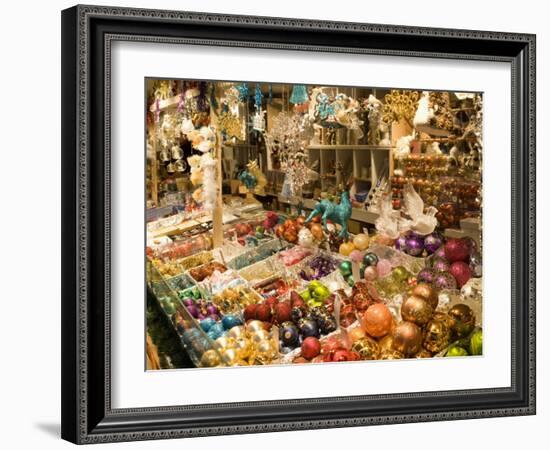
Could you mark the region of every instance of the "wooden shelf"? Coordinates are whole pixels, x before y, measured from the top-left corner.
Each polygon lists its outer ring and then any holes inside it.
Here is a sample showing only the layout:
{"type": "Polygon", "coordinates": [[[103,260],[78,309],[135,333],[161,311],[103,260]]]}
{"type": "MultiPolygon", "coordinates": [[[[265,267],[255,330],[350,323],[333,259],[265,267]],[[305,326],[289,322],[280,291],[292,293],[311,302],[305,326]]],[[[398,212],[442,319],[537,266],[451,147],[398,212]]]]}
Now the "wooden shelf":
{"type": "Polygon", "coordinates": [[[313,145],[308,145],[306,148],[310,150],[380,150],[387,151],[395,148],[391,146],[365,145],[333,145],[315,144],[313,145]]]}

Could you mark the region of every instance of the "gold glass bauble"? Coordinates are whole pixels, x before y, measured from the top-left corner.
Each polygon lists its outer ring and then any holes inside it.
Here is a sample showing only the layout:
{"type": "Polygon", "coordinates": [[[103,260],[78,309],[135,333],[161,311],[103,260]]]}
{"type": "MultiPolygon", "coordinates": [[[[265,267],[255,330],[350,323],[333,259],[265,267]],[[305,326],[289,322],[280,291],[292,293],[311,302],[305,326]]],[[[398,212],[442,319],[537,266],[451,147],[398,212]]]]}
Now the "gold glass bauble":
{"type": "Polygon", "coordinates": [[[227,333],[227,337],[229,338],[236,339],[243,337],[246,335],[246,331],[244,326],[240,325],[242,326],[235,326],[230,329],[227,333]]]}
{"type": "Polygon", "coordinates": [[[216,350],[212,349],[209,349],[203,353],[200,361],[200,365],[203,367],[215,367],[219,365],[220,365],[221,361],[219,354],[216,350]]]}
{"type": "Polygon", "coordinates": [[[236,362],[240,360],[240,359],[236,350],[231,348],[228,348],[221,353],[221,359],[225,364],[230,365],[230,366],[235,364],[236,362]]]}
{"type": "Polygon", "coordinates": [[[422,342],[422,333],[421,328],[411,322],[405,321],[398,324],[395,329],[393,335],[393,348],[407,356],[411,356],[415,354],[420,350],[422,342]]]}
{"type": "Polygon", "coordinates": [[[457,338],[461,338],[465,337],[472,332],[475,326],[475,316],[471,308],[464,304],[456,304],[448,311],[448,315],[450,319],[451,323],[451,328],[453,335],[457,338]]]}
{"type": "Polygon", "coordinates": [[[231,348],[233,341],[233,340],[226,336],[221,336],[214,341],[213,345],[214,349],[219,350],[217,351],[222,351],[228,348],[231,348]]]}
{"type": "Polygon", "coordinates": [[[250,338],[255,345],[264,340],[268,340],[269,338],[269,334],[265,329],[261,329],[253,333],[250,333],[250,338]]]}
{"type": "Polygon", "coordinates": [[[412,322],[417,325],[422,326],[428,322],[433,317],[433,309],[429,302],[423,298],[416,295],[411,295],[404,300],[401,307],[401,312],[402,318],[406,321],[412,322]]]}
{"type": "Polygon", "coordinates": [[[438,294],[436,290],[429,285],[425,283],[420,283],[414,287],[412,291],[412,294],[423,298],[429,302],[431,306],[435,311],[438,305],[438,294]]]}
{"type": "Polygon", "coordinates": [[[244,337],[240,337],[235,339],[233,347],[236,350],[239,357],[240,358],[245,360],[249,358],[252,352],[253,348],[252,342],[248,338],[244,337]]]}
{"type": "Polygon", "coordinates": [[[429,350],[430,352],[437,353],[441,351],[450,344],[451,331],[447,323],[441,320],[432,319],[426,326],[425,329],[423,345],[425,349],[429,350]]]}
{"type": "Polygon", "coordinates": [[[258,320],[252,320],[246,324],[246,331],[250,333],[254,333],[260,330],[264,330],[265,331],[264,323],[258,320]]]}
{"type": "Polygon", "coordinates": [[[379,340],[378,343],[381,350],[381,351],[388,350],[393,350],[393,336],[392,334],[388,334],[379,340]]]}
{"type": "Polygon", "coordinates": [[[356,341],[352,346],[352,350],[359,354],[360,358],[363,360],[374,360],[379,358],[380,353],[380,349],[378,343],[373,339],[367,336],[356,341]]]}

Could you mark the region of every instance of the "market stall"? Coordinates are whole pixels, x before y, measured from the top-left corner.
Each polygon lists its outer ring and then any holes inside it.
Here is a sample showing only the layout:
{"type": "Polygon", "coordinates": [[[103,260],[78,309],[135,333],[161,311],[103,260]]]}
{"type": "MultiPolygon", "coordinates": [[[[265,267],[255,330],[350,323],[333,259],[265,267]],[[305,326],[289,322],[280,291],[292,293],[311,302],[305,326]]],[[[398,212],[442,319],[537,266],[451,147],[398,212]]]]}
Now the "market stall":
{"type": "Polygon", "coordinates": [[[171,349],[171,355],[152,356],[155,368],[204,367],[331,362],[480,355],[482,351],[481,205],[482,97],[477,93],[429,92],[368,88],[148,79],[147,86],[147,245],[146,250],[148,299],[152,326],[148,326],[150,344],[171,349]],[[169,329],[168,338],[161,337],[159,322],[169,329]],[[171,339],[172,345],[164,345],[162,339],[171,339]]]}

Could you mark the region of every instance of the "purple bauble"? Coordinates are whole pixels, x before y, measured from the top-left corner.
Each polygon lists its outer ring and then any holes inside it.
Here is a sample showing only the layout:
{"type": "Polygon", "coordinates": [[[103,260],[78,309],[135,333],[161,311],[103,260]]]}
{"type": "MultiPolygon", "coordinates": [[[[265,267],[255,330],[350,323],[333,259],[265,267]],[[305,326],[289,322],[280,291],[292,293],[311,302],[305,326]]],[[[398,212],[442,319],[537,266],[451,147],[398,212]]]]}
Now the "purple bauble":
{"type": "Polygon", "coordinates": [[[445,249],[443,245],[435,251],[434,256],[435,258],[446,259],[445,253],[445,249]]]}
{"type": "Polygon", "coordinates": [[[437,272],[448,272],[450,268],[450,264],[444,259],[436,258],[438,259],[434,259],[432,267],[437,272]]]}
{"type": "Polygon", "coordinates": [[[435,288],[440,289],[446,289],[451,290],[457,288],[457,284],[456,280],[453,275],[448,272],[441,272],[436,274],[434,280],[433,284],[435,288]]]}
{"type": "Polygon", "coordinates": [[[420,235],[413,234],[406,238],[406,247],[405,252],[412,256],[420,256],[424,249],[424,240],[420,235]]]}
{"type": "Polygon", "coordinates": [[[400,235],[395,241],[395,247],[397,250],[404,251],[406,250],[407,240],[407,236],[405,235],[400,235]]]}
{"type": "Polygon", "coordinates": [[[425,237],[424,242],[424,246],[426,250],[430,255],[434,253],[442,246],[443,242],[443,238],[441,234],[437,232],[434,232],[425,237]]]}
{"type": "Polygon", "coordinates": [[[428,268],[424,268],[418,273],[417,278],[418,282],[424,282],[429,284],[433,282],[436,275],[435,271],[432,269],[428,268]]]}
{"type": "Polygon", "coordinates": [[[187,298],[183,300],[183,304],[187,307],[194,305],[195,302],[194,301],[192,298],[187,298]]]}
{"type": "Polygon", "coordinates": [[[191,305],[187,307],[188,312],[195,318],[198,318],[200,313],[200,312],[199,308],[195,305],[191,305]]]}
{"type": "Polygon", "coordinates": [[[208,306],[207,304],[206,310],[208,315],[215,315],[219,313],[219,312],[218,308],[214,305],[213,304],[209,304],[208,306]]]}

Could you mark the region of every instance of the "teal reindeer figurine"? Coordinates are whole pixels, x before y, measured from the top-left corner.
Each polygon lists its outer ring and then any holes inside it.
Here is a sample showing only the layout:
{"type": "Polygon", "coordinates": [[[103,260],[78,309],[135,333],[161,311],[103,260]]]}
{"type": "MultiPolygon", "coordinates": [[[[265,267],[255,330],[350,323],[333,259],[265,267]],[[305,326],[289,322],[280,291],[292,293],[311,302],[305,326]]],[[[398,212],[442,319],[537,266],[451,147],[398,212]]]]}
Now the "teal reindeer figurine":
{"type": "Polygon", "coordinates": [[[352,207],[350,199],[350,195],[348,190],[344,190],[340,196],[340,202],[337,204],[327,199],[323,199],[317,202],[314,208],[307,218],[305,223],[309,223],[315,216],[320,215],[323,226],[326,230],[328,220],[341,225],[341,230],[338,237],[346,239],[348,238],[348,220],[350,219],[352,211],[352,207]]]}

